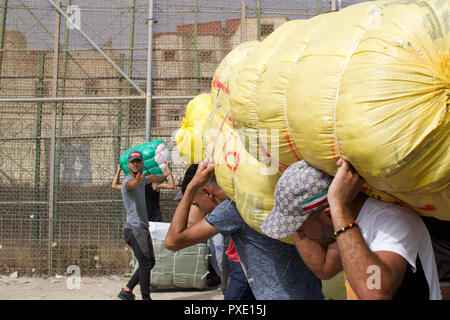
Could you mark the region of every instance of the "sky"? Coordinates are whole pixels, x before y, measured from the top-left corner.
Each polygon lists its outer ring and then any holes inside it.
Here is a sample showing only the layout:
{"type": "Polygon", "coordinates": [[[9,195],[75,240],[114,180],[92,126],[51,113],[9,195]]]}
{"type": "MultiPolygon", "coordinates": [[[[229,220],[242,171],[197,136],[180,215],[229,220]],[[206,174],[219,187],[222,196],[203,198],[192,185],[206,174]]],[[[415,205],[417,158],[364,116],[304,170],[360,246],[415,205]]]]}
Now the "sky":
{"type": "MultiPolygon", "coordinates": [[[[80,7],[81,29],[95,42],[100,46],[110,43],[115,47],[125,47],[129,44],[130,8],[131,0],[72,0],[70,5],[80,7]]],[[[55,28],[55,12],[48,0],[8,0],[7,29],[18,29],[26,35],[29,49],[36,49],[53,48],[53,36],[55,28]],[[24,5],[28,8],[23,9],[24,5]]],[[[195,0],[155,0],[154,5],[154,32],[171,32],[176,31],[176,26],[182,24],[192,24],[194,20],[194,6],[195,0]]],[[[317,13],[317,0],[286,0],[282,1],[268,0],[261,0],[261,16],[283,16],[292,19],[302,19],[310,17],[317,13]]],[[[240,18],[240,9],[242,0],[229,0],[225,1],[207,0],[197,0],[198,12],[198,22],[222,21],[223,26],[226,19],[235,19],[240,18]]],[[[135,45],[147,45],[147,36],[148,0],[135,0],[136,13],[135,30],[135,45]]],[[[88,46],[87,42],[74,30],[70,34],[70,46],[77,47],[88,46]]],[[[246,0],[247,17],[256,17],[256,0],[246,0]]],[[[366,0],[342,0],[343,6],[366,0]]],[[[62,43],[64,33],[65,19],[62,18],[60,36],[62,43]]],[[[325,11],[329,8],[329,0],[322,0],[322,6],[325,11]]],[[[63,7],[67,8],[68,0],[61,0],[63,7]]]]}
{"type": "MultiPolygon", "coordinates": [[[[130,41],[130,6],[133,0],[71,0],[70,5],[79,8],[81,29],[100,47],[125,48],[121,51],[114,51],[117,55],[121,53],[127,54],[130,41]]],[[[27,40],[27,48],[34,50],[38,49],[53,50],[54,44],[55,20],[55,10],[48,0],[9,0],[8,5],[6,23],[6,29],[18,29],[24,34],[27,40]]],[[[195,0],[154,0],[153,4],[154,12],[154,32],[175,32],[177,25],[194,24],[194,8],[195,0]]],[[[318,0],[261,0],[261,16],[287,17],[289,20],[310,18],[318,13],[318,0]]],[[[197,0],[198,22],[221,21],[223,27],[227,19],[240,19],[241,0],[197,0]]],[[[134,47],[146,49],[148,40],[148,16],[149,0],[135,0],[135,20],[134,47]]],[[[92,47],[77,30],[73,29],[69,31],[68,48],[74,50],[92,47]]],[[[256,0],[245,0],[247,17],[256,17],[256,0]]],[[[66,28],[66,19],[62,17],[60,25],[60,42],[62,47],[64,41],[64,35],[66,28]]],[[[135,50],[134,55],[135,61],[146,60],[146,50],[135,50]]],[[[343,7],[367,0],[342,0],[343,7]]],[[[331,6],[329,0],[322,0],[322,9],[327,12],[331,6]]],[[[61,0],[63,11],[66,11],[70,0],[61,0]]],[[[139,71],[136,77],[145,77],[145,70],[139,71]]]]}

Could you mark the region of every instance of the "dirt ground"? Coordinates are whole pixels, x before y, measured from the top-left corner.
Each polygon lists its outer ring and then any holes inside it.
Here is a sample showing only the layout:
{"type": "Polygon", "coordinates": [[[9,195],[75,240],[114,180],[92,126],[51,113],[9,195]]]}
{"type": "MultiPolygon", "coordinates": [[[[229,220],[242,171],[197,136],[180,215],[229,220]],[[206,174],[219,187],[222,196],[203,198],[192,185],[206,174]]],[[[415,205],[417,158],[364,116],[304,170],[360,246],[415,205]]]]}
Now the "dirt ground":
{"type": "MultiPolygon", "coordinates": [[[[128,278],[116,276],[88,277],[81,277],[80,288],[69,289],[70,285],[67,284],[67,277],[63,276],[45,278],[43,277],[22,277],[12,278],[7,275],[0,275],[0,300],[118,300],[117,295],[121,289],[128,282],[128,278]]],[[[203,290],[194,289],[160,288],[153,288],[151,294],[152,300],[223,300],[223,295],[220,286],[203,290]]],[[[325,299],[342,300],[346,300],[345,290],[342,285],[343,281],[341,273],[337,276],[329,281],[322,282],[325,299]]],[[[450,300],[450,283],[444,287],[441,287],[442,292],[445,300],[450,300]]],[[[139,284],[134,291],[137,300],[141,299],[139,284]]]]}
{"type": "MultiPolygon", "coordinates": [[[[128,282],[129,278],[116,276],[116,275],[96,277],[81,277],[79,288],[69,289],[73,286],[67,283],[68,277],[64,276],[42,277],[34,277],[7,275],[0,275],[0,300],[118,300],[117,295],[121,289],[128,282]]],[[[163,288],[152,288],[151,296],[153,300],[223,300],[223,295],[220,286],[212,288],[208,288],[203,290],[193,289],[163,288]]],[[[342,275],[340,274],[332,279],[323,283],[323,291],[326,299],[342,300],[346,298],[342,275]]],[[[137,300],[141,299],[139,284],[134,290],[137,300]]]]}
{"type": "MultiPolygon", "coordinates": [[[[4,275],[0,277],[0,300],[118,300],[117,295],[121,289],[128,282],[128,278],[115,276],[91,277],[82,277],[79,288],[68,289],[73,286],[66,284],[67,277],[63,276],[45,278],[39,277],[23,277],[13,278],[4,275]]],[[[169,289],[157,288],[151,292],[151,296],[153,300],[223,300],[223,295],[219,287],[202,290],[192,289],[169,289]]],[[[139,284],[134,290],[137,300],[141,299],[139,284]]]]}

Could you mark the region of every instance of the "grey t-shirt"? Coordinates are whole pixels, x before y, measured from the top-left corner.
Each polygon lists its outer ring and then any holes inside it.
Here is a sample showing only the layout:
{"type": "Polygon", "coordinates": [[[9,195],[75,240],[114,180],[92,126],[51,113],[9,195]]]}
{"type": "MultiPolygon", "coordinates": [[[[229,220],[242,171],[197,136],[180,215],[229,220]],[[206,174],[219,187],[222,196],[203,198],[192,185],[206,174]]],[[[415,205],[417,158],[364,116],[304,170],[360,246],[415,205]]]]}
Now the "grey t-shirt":
{"type": "Polygon", "coordinates": [[[124,178],[122,183],[121,190],[122,196],[127,213],[126,223],[125,228],[127,225],[130,226],[140,228],[149,228],[147,211],[145,197],[145,185],[147,181],[147,177],[144,177],[144,181],[138,186],[130,191],[126,190],[125,186],[128,181],[136,178],[129,175],[124,178]]]}
{"type": "Polygon", "coordinates": [[[222,235],[230,235],[253,293],[258,300],[274,299],[279,300],[302,300],[323,299],[320,280],[310,271],[301,258],[294,246],[270,238],[249,227],[241,217],[234,202],[228,199],[217,206],[213,212],[206,217],[206,221],[216,228],[222,235]]]}

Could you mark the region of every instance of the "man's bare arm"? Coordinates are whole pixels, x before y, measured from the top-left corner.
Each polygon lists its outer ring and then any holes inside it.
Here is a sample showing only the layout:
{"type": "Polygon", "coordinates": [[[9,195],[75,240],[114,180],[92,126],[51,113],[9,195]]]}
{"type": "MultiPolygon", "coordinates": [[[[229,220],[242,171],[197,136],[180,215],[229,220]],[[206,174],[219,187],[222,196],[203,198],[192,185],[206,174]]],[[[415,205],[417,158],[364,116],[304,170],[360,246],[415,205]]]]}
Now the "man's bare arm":
{"type": "Polygon", "coordinates": [[[194,224],[199,221],[203,220],[205,218],[205,214],[201,211],[199,207],[195,205],[192,205],[189,212],[188,225],[187,225],[188,227],[194,224]]]}
{"type": "Polygon", "coordinates": [[[193,196],[196,192],[195,189],[188,187],[175,211],[173,218],[165,239],[164,245],[168,250],[176,251],[206,240],[217,234],[218,230],[203,219],[195,223],[188,227],[189,212],[191,208],[193,196]]]}
{"type": "Polygon", "coordinates": [[[125,187],[127,191],[131,191],[132,190],[141,184],[144,180],[144,174],[143,172],[139,172],[138,174],[137,172],[135,179],[131,179],[127,181],[125,187]]]}
{"type": "MultiPolygon", "coordinates": [[[[372,252],[366,243],[359,229],[355,227],[344,232],[337,237],[343,267],[351,287],[360,299],[368,299],[372,300],[385,299],[391,299],[399,287],[406,271],[407,263],[405,259],[396,253],[387,251],[372,252]],[[380,288],[373,288],[368,286],[367,282],[372,273],[370,267],[373,266],[377,267],[380,275],[380,288]]],[[[335,212],[333,216],[333,223],[336,229],[353,222],[352,218],[346,218],[345,213],[340,215],[337,211],[344,210],[341,208],[332,208],[335,212]]]]}
{"type": "Polygon", "coordinates": [[[165,182],[159,183],[156,189],[158,191],[161,189],[171,189],[175,188],[175,182],[172,174],[170,170],[170,162],[168,161],[166,161],[166,169],[163,174],[163,175],[167,177],[168,182],[165,182]]]}
{"type": "Polygon", "coordinates": [[[189,214],[195,193],[208,181],[213,171],[214,167],[203,162],[199,166],[195,175],[187,187],[182,199],[176,209],[170,226],[165,239],[164,245],[168,250],[176,251],[192,245],[206,240],[217,234],[218,230],[203,219],[195,223],[189,227],[187,226],[188,222],[189,214]]]}
{"type": "Polygon", "coordinates": [[[120,164],[118,164],[116,173],[112,183],[111,188],[116,190],[121,191],[121,184],[119,184],[119,180],[121,169],[121,168],[120,164]]]}
{"type": "Polygon", "coordinates": [[[326,280],[330,279],[342,270],[342,264],[340,258],[339,252],[337,247],[337,243],[333,243],[328,246],[325,246],[316,241],[310,239],[302,232],[296,232],[291,236],[294,240],[296,247],[302,258],[302,259],[308,267],[319,279],[326,280]]]}
{"type": "MultiPolygon", "coordinates": [[[[405,259],[396,253],[387,251],[372,252],[366,243],[359,229],[360,228],[354,227],[340,234],[337,238],[338,244],[344,271],[352,288],[360,299],[390,299],[394,295],[401,283],[404,275],[406,271],[407,263],[405,259]],[[376,266],[380,272],[380,288],[370,288],[367,284],[368,279],[371,275],[368,271],[370,266],[376,266]]],[[[337,173],[329,189],[328,198],[333,223],[335,231],[353,222],[355,218],[351,208],[351,203],[362,187],[363,181],[347,162],[343,160],[339,160],[337,173]]]]}

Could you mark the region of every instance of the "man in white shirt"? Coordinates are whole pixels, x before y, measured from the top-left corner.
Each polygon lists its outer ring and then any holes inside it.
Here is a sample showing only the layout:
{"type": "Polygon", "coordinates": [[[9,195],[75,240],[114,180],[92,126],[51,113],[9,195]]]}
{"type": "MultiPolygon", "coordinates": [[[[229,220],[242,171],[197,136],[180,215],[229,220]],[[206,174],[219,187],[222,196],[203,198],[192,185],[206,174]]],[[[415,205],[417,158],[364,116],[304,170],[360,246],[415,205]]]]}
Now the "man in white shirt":
{"type": "Polygon", "coordinates": [[[298,251],[306,264],[317,277],[326,280],[344,269],[348,299],[442,299],[434,255],[429,234],[423,222],[418,215],[407,208],[392,204],[384,203],[368,197],[360,191],[364,181],[345,160],[339,160],[337,164],[339,168],[334,179],[330,176],[302,161],[293,164],[284,172],[277,185],[274,196],[275,204],[272,211],[261,226],[262,231],[272,238],[281,239],[292,236],[298,251]]]}

